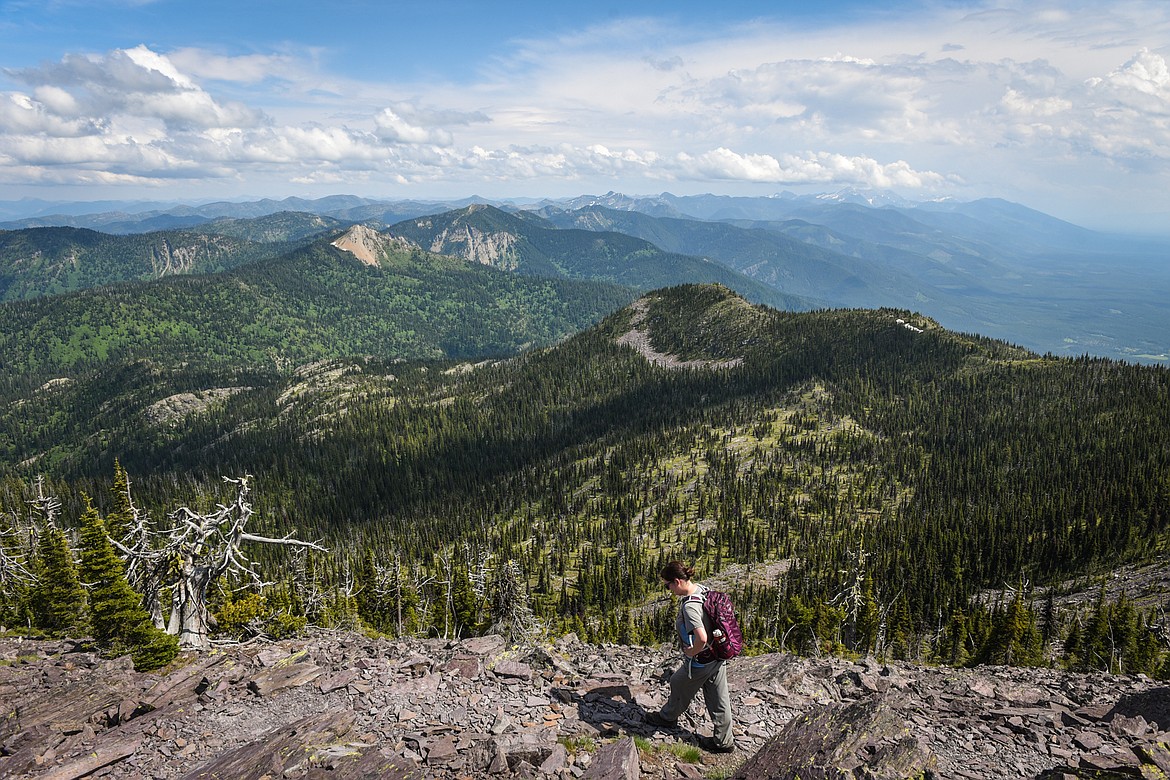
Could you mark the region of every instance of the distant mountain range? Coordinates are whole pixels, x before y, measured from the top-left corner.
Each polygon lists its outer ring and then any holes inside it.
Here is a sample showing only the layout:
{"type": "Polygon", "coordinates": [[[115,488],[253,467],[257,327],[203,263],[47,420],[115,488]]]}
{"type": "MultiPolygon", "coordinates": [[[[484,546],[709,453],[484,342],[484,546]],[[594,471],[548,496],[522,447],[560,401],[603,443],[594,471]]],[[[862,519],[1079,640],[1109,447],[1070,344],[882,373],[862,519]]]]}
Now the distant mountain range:
{"type": "MultiPolygon", "coordinates": [[[[0,304],[0,362],[5,368],[0,390],[142,359],[166,366],[288,370],[303,363],[339,355],[371,355],[386,359],[433,359],[509,355],[566,338],[628,302],[635,295],[627,288],[592,281],[544,278],[507,273],[456,258],[424,252],[391,240],[366,242],[366,251],[355,252],[356,241],[321,239],[282,254],[242,264],[218,273],[183,273],[147,281],[110,285],[0,304]]],[[[53,228],[15,234],[40,239],[43,231],[75,233],[71,228],[53,228]]],[[[61,257],[85,256],[82,244],[73,244],[61,257]]],[[[82,231],[81,238],[101,235],[82,231]]],[[[374,232],[358,226],[350,231],[374,232]]],[[[123,242],[138,237],[114,237],[123,242]]]]}
{"type": "Polygon", "coordinates": [[[1170,321],[1164,304],[1170,291],[1170,242],[1093,232],[1014,203],[995,199],[917,203],[879,193],[847,191],[819,196],[732,197],[715,195],[633,197],[617,193],[557,200],[490,203],[479,197],[456,202],[386,201],[347,196],[160,207],[137,203],[68,204],[23,201],[0,203],[0,216],[13,216],[0,233],[0,295],[8,299],[63,292],[116,281],[155,278],[162,241],[194,259],[176,270],[187,274],[224,270],[278,255],[355,223],[403,235],[429,251],[449,253],[514,273],[597,280],[643,290],[689,281],[722,283],[755,301],[786,309],[890,306],[920,311],[950,328],[1007,340],[1037,351],[1068,355],[1093,354],[1140,362],[1165,363],[1170,355],[1170,321]],[[107,239],[54,236],[56,248],[19,256],[11,247],[36,244],[22,229],[53,225],[152,237],[115,252],[107,239]],[[111,251],[125,260],[124,272],[110,266],[111,251]],[[210,249],[202,254],[192,248],[195,234],[210,249]],[[106,259],[92,267],[79,258],[99,255],[106,259]],[[71,270],[60,263],[75,257],[71,270]]]}
{"type": "Polygon", "coordinates": [[[492,206],[477,204],[463,209],[397,223],[389,230],[432,252],[453,255],[490,266],[529,275],[588,279],[627,286],[641,291],[687,283],[720,283],[753,301],[782,309],[809,309],[817,305],[815,300],[787,293],[786,289],[741,273],[725,264],[695,255],[667,249],[621,231],[598,232],[567,227],[562,228],[532,212],[509,213],[492,206]]]}

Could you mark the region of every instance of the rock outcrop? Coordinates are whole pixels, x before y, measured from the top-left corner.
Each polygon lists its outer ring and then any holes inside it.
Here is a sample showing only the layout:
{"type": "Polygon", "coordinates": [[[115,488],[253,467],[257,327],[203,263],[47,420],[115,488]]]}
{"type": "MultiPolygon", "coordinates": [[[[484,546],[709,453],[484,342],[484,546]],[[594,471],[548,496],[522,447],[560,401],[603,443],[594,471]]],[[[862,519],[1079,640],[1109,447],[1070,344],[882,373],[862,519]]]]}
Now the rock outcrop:
{"type": "Polygon", "coordinates": [[[127,659],[101,660],[72,643],[0,639],[0,778],[262,778],[486,778],[543,777],[611,779],[700,778],[714,770],[741,778],[991,778],[1158,777],[1170,772],[1170,689],[1143,677],[1068,674],[1057,670],[997,668],[956,669],[770,655],[735,660],[730,672],[737,752],[726,756],[686,750],[711,728],[700,699],[674,729],[654,729],[644,717],[662,705],[676,657],[669,648],[596,647],[567,638],[554,644],[520,651],[491,636],[460,641],[371,639],[358,635],[323,634],[294,641],[226,647],[185,659],[166,674],[137,674],[127,659]]]}
{"type": "Polygon", "coordinates": [[[364,225],[359,224],[353,226],[345,233],[332,242],[332,246],[350,253],[363,264],[378,267],[387,251],[409,251],[414,245],[404,239],[376,231],[364,225]]]}

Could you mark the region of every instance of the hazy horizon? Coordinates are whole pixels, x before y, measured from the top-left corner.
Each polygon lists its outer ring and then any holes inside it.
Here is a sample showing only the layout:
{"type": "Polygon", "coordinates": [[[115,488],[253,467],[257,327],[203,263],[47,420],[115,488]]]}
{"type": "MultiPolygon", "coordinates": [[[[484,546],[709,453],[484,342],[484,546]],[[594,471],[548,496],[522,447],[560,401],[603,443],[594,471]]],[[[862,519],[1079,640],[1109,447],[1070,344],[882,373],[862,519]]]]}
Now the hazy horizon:
{"type": "Polygon", "coordinates": [[[1170,6],[1153,0],[1033,3],[1022,0],[916,0],[876,6],[855,0],[810,4],[749,2],[552,6],[527,0],[490,5],[461,0],[383,4],[357,0],[330,5],[328,18],[308,3],[61,2],[47,4],[5,0],[0,17],[0,200],[199,202],[350,194],[387,200],[459,200],[473,194],[496,200],[589,193],[766,195],[788,189],[801,194],[846,188],[891,190],[913,200],[1002,198],[1089,228],[1149,231],[1170,221],[1170,6]]]}

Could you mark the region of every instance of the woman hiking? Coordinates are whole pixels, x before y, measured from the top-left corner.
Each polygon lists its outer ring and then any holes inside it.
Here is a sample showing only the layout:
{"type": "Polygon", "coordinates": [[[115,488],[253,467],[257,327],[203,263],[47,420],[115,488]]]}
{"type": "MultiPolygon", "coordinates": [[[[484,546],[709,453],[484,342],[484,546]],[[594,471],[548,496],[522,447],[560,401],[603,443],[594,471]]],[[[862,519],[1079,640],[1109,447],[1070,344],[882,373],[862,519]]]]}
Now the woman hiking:
{"type": "Polygon", "coordinates": [[[713,737],[699,737],[700,746],[709,752],[728,753],[733,751],[732,718],[726,668],[727,662],[713,658],[708,652],[702,661],[696,659],[707,649],[710,638],[704,620],[703,603],[708,587],[693,581],[694,569],[678,561],[671,561],[662,568],[660,575],[666,589],[681,600],[676,623],[676,631],[683,654],[686,658],[670,679],[670,694],[666,705],[658,712],[648,714],[646,721],[655,726],[672,727],[701,689],[706,707],[714,724],[713,737]]]}

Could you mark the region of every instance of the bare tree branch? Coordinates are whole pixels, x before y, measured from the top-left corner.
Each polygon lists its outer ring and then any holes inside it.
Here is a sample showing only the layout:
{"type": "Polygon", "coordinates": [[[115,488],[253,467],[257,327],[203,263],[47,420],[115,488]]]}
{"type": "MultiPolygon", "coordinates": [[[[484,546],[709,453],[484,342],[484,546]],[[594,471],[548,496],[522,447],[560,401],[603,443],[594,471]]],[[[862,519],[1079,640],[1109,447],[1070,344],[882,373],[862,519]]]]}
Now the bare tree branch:
{"type": "Polygon", "coordinates": [[[240,547],[245,542],[282,545],[302,549],[327,551],[320,543],[297,540],[292,532],[279,539],[247,533],[244,529],[254,514],[250,501],[250,475],[235,479],[224,477],[224,481],[236,486],[237,496],[231,504],[218,504],[214,511],[204,514],[182,505],[171,512],[171,529],[152,538],[162,542],[158,547],[120,545],[120,549],[143,566],[150,565],[157,578],[156,596],[165,586],[173,589],[170,619],[167,624],[167,632],[179,635],[181,646],[205,650],[210,644],[210,617],[207,605],[208,593],[221,578],[246,579],[258,587],[272,584],[264,581],[256,565],[240,547]]]}

